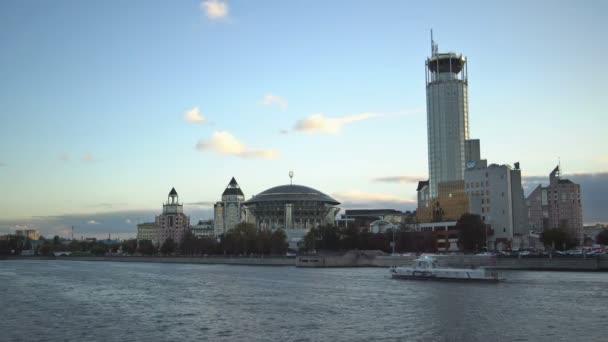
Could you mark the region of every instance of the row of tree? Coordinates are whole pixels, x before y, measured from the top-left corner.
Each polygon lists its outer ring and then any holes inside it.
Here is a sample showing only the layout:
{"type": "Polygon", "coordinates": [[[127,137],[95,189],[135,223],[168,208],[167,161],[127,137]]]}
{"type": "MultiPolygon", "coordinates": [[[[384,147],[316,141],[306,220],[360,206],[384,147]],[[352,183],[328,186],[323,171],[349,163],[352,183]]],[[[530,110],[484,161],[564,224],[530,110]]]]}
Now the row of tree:
{"type": "MultiPolygon", "coordinates": [[[[149,241],[140,241],[138,246],[135,251],[145,255],[153,255],[159,253],[165,255],[172,255],[176,254],[188,256],[201,255],[285,255],[288,248],[287,238],[285,232],[280,229],[272,231],[268,230],[258,230],[254,225],[246,223],[240,223],[228,232],[218,238],[212,237],[196,237],[190,232],[185,235],[179,244],[170,238],[165,240],[163,244],[158,249],[149,241]]],[[[133,254],[133,248],[126,249],[123,245],[123,251],[130,254],[133,254]]]]}

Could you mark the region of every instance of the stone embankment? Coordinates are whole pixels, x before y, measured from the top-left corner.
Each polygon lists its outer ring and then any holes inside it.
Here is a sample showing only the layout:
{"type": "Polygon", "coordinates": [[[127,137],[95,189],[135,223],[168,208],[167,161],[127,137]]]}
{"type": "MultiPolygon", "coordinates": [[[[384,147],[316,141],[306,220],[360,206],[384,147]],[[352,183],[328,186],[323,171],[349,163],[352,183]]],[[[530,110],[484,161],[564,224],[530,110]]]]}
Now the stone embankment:
{"type": "MultiPolygon", "coordinates": [[[[440,266],[460,268],[483,267],[498,269],[523,270],[558,270],[581,271],[608,271],[608,256],[591,257],[587,258],[580,257],[572,258],[561,257],[557,258],[539,257],[507,257],[464,255],[437,255],[436,258],[440,266]]],[[[296,266],[301,267],[388,267],[406,265],[410,265],[416,256],[400,256],[374,255],[369,251],[351,252],[342,255],[312,256],[297,256],[296,261],[296,266]]]]}
{"type": "MultiPolygon", "coordinates": [[[[67,256],[55,257],[40,257],[34,256],[12,257],[0,257],[0,260],[50,260],[83,261],[139,262],[158,263],[218,264],[231,265],[274,266],[319,267],[388,267],[406,265],[410,265],[416,257],[412,256],[389,256],[377,251],[349,251],[351,252],[320,255],[302,255],[295,257],[222,257],[217,256],[207,257],[154,257],[132,256],[90,257],[71,257],[67,256]]],[[[591,257],[585,258],[581,257],[571,258],[561,257],[557,258],[539,257],[506,257],[463,255],[437,255],[436,257],[439,265],[447,267],[467,268],[474,267],[485,267],[497,269],[522,270],[554,270],[577,271],[608,271],[608,256],[591,257]]]]}
{"type": "Polygon", "coordinates": [[[36,260],[53,260],[76,261],[99,261],[122,262],[136,262],[159,263],[176,263],[199,264],[216,264],[239,265],[268,266],[295,266],[295,258],[283,257],[195,257],[159,257],[137,256],[125,256],[87,257],[80,256],[78,257],[62,256],[60,257],[9,257],[5,259],[36,260]]]}

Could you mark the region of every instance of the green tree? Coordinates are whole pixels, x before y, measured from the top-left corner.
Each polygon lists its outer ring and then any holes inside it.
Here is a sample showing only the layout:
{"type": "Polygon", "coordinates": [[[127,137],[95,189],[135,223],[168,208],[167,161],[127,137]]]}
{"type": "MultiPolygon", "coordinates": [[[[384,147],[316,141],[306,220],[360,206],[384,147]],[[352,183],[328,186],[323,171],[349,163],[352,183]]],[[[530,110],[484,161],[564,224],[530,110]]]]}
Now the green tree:
{"type": "Polygon", "coordinates": [[[599,244],[604,245],[608,245],[608,229],[603,229],[596,237],[596,243],[599,244]]]}
{"type": "Polygon", "coordinates": [[[99,244],[95,244],[91,249],[90,252],[96,256],[104,256],[108,249],[108,246],[104,244],[100,243],[97,243],[99,244]]]}
{"type": "Polygon", "coordinates": [[[135,239],[131,239],[129,240],[123,241],[122,245],[122,249],[124,253],[131,255],[135,253],[137,249],[137,240],[135,239]]]}
{"type": "Polygon", "coordinates": [[[305,249],[309,251],[317,250],[336,251],[340,250],[340,236],[337,228],[330,226],[322,226],[317,228],[311,228],[307,234],[304,239],[305,245],[305,249]]]}
{"type": "Polygon", "coordinates": [[[39,251],[39,253],[44,256],[52,256],[53,254],[53,246],[47,241],[46,241],[40,246],[39,251]]]}
{"type": "Polygon", "coordinates": [[[456,225],[455,228],[459,233],[459,244],[461,249],[465,252],[475,252],[486,246],[486,226],[479,215],[465,213],[461,216],[456,225]]]}
{"type": "Polygon", "coordinates": [[[138,252],[144,255],[152,255],[156,254],[157,250],[157,249],[150,240],[139,240],[139,245],[137,249],[138,252]]]}
{"type": "Polygon", "coordinates": [[[163,243],[160,249],[160,252],[164,255],[169,255],[173,253],[177,250],[177,246],[175,242],[172,238],[167,238],[163,243]]]}
{"type": "Polygon", "coordinates": [[[287,251],[288,247],[287,237],[283,229],[278,229],[272,232],[271,238],[270,249],[271,254],[276,255],[285,255],[287,251]]]}
{"type": "Polygon", "coordinates": [[[180,244],[179,249],[180,253],[183,255],[193,255],[197,253],[197,245],[198,239],[191,231],[187,231],[184,235],[180,244]]]}
{"type": "Polygon", "coordinates": [[[565,250],[573,248],[577,245],[577,239],[569,233],[568,229],[564,228],[555,228],[553,229],[546,229],[540,234],[540,239],[545,246],[559,250],[565,250]]]}

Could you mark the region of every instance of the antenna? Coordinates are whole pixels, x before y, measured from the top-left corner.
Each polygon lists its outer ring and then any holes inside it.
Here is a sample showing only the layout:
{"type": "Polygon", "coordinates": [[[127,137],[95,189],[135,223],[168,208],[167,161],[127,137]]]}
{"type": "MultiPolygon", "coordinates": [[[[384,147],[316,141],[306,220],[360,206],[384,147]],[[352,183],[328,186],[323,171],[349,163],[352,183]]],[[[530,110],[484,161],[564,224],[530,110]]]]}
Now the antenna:
{"type": "Polygon", "coordinates": [[[294,174],[293,171],[289,171],[290,183],[290,185],[294,184],[292,182],[294,174]]]}
{"type": "Polygon", "coordinates": [[[431,28],[431,44],[432,54],[433,56],[437,54],[438,52],[438,44],[435,43],[433,37],[433,31],[431,28]]]}

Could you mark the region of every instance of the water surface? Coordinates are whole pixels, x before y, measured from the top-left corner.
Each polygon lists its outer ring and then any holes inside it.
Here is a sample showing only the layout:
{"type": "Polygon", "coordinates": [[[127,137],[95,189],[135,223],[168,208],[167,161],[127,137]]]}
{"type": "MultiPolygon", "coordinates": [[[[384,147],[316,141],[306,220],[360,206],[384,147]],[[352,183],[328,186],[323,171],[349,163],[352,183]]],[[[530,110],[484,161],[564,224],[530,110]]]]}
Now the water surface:
{"type": "Polygon", "coordinates": [[[550,272],[505,272],[506,282],[498,284],[455,283],[391,280],[386,268],[303,269],[284,267],[62,261],[0,261],[0,341],[349,341],[606,341],[608,314],[608,273],[550,272]]]}

